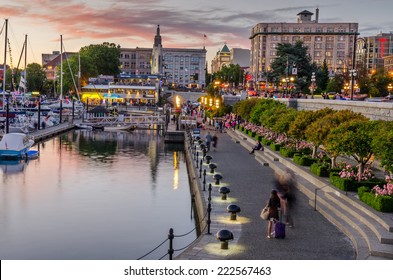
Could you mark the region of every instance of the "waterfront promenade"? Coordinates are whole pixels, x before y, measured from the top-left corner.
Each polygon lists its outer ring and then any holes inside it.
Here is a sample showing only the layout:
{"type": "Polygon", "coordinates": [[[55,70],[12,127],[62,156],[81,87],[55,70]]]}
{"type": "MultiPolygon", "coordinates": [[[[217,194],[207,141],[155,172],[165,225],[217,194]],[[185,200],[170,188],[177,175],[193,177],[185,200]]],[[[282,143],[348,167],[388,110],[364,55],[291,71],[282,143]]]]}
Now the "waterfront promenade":
{"type": "MultiPolygon", "coordinates": [[[[222,175],[223,179],[219,186],[227,186],[231,190],[227,200],[222,200],[206,162],[202,168],[207,170],[207,184],[211,183],[213,187],[212,193],[211,234],[207,234],[206,229],[194,244],[176,259],[266,259],[275,260],[290,259],[301,260],[358,259],[393,259],[393,215],[380,213],[362,204],[351,194],[340,193],[331,186],[327,179],[314,176],[305,168],[297,166],[290,159],[286,159],[266,147],[264,152],[259,151],[252,155],[248,154],[256,141],[237,131],[228,131],[224,133],[218,133],[218,149],[208,153],[213,157],[212,162],[217,165],[216,172],[222,175]],[[259,214],[261,210],[266,203],[273,188],[274,172],[285,172],[287,167],[295,171],[297,182],[296,203],[292,212],[294,219],[295,227],[286,229],[286,239],[267,239],[267,222],[260,219],[259,214]],[[229,250],[220,249],[220,243],[215,237],[216,232],[221,229],[227,229],[233,232],[234,240],[229,241],[229,250]],[[241,209],[237,221],[231,221],[226,209],[229,204],[237,204],[241,209]],[[318,189],[317,205],[314,198],[315,189],[318,189]]],[[[207,201],[208,191],[201,191],[202,199],[207,201]]],[[[202,139],[206,132],[202,130],[202,139]]]]}

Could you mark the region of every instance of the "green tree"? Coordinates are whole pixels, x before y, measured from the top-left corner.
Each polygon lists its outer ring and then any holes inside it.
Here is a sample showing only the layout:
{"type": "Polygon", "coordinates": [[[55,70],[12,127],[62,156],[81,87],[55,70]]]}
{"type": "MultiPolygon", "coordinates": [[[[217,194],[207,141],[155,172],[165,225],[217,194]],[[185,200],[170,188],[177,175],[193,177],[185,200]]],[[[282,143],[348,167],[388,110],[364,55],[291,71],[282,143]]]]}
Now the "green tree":
{"type": "Polygon", "coordinates": [[[358,163],[358,181],[360,181],[366,165],[373,153],[371,144],[373,139],[372,134],[374,131],[374,124],[376,123],[366,120],[357,120],[355,119],[341,124],[337,127],[331,130],[326,141],[326,149],[332,153],[336,154],[344,154],[348,156],[352,156],[358,163]]]}
{"type": "Polygon", "coordinates": [[[323,117],[318,119],[310,124],[307,128],[305,132],[306,140],[314,145],[318,149],[322,145],[331,160],[331,166],[334,168],[337,155],[336,153],[330,153],[326,148],[326,144],[327,138],[331,130],[335,128],[341,124],[348,121],[355,120],[366,120],[368,119],[359,113],[355,113],[350,110],[340,110],[332,114],[328,114],[323,117]]]}
{"type": "Polygon", "coordinates": [[[308,48],[304,46],[302,41],[297,41],[294,45],[287,43],[279,43],[277,47],[277,58],[272,61],[271,66],[272,72],[268,75],[274,80],[279,81],[283,78],[287,76],[291,76],[291,69],[296,66],[297,70],[297,77],[294,82],[297,88],[303,91],[303,89],[308,88],[310,83],[311,75],[313,68],[311,63],[311,59],[308,53],[308,48]]]}
{"type": "MultiPolygon", "coordinates": [[[[309,126],[315,121],[322,118],[327,115],[329,114],[333,114],[334,111],[330,108],[326,108],[321,110],[313,111],[303,110],[299,112],[295,119],[291,124],[289,128],[288,135],[295,139],[299,142],[299,141],[306,140],[306,131],[309,126]]],[[[316,154],[316,148],[318,147],[313,146],[313,152],[312,157],[315,158],[316,154]]]]}
{"type": "Polygon", "coordinates": [[[26,69],[27,75],[26,84],[28,91],[37,91],[41,93],[46,93],[45,89],[46,77],[45,69],[40,65],[37,63],[32,63],[27,65],[26,69]]]}
{"type": "Polygon", "coordinates": [[[327,85],[326,91],[329,92],[341,93],[341,90],[344,88],[345,80],[344,76],[341,74],[337,74],[331,79],[330,79],[327,85]]]}
{"type": "Polygon", "coordinates": [[[240,101],[235,104],[233,108],[233,112],[238,115],[242,117],[244,119],[248,121],[250,120],[250,115],[252,111],[254,106],[258,103],[258,99],[254,98],[250,99],[248,99],[240,101]]]}
{"type": "Polygon", "coordinates": [[[223,65],[220,71],[213,73],[213,76],[214,80],[218,80],[222,82],[223,83],[228,83],[232,85],[235,84],[235,86],[238,86],[240,82],[241,83],[243,82],[243,78],[244,72],[238,64],[234,65],[235,64],[231,64],[227,65],[223,65]]]}
{"type": "Polygon", "coordinates": [[[328,66],[326,60],[324,60],[323,63],[322,67],[317,71],[316,75],[316,79],[317,87],[322,91],[326,91],[328,83],[329,83],[329,73],[328,66]]]}
{"type": "MultiPolygon", "coordinates": [[[[96,77],[99,75],[110,75],[117,76],[120,72],[119,65],[120,67],[120,46],[116,46],[115,44],[106,42],[99,45],[90,45],[81,48],[79,52],[81,69],[81,86],[87,83],[89,77],[96,77]]],[[[77,84],[77,77],[79,70],[79,59],[78,55],[73,55],[63,61],[63,92],[76,92],[77,84]]],[[[58,76],[60,76],[60,65],[58,68],[58,76]]],[[[58,88],[61,85],[58,82],[58,88]]],[[[60,88],[57,90],[60,91],[60,88]]]]}
{"type": "Polygon", "coordinates": [[[377,158],[381,159],[381,166],[385,168],[388,171],[392,173],[393,171],[393,121],[384,121],[380,120],[375,122],[376,124],[374,128],[372,144],[372,148],[377,158]]]}

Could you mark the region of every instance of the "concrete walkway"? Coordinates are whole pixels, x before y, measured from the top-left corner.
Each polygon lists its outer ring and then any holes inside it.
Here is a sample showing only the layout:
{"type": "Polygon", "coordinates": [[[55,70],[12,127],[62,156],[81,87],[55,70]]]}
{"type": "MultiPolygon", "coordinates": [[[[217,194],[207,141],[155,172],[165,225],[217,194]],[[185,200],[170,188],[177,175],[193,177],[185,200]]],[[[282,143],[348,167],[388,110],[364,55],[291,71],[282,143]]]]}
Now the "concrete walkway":
{"type": "MultiPolygon", "coordinates": [[[[248,153],[256,142],[238,131],[228,131],[228,133],[218,133],[218,149],[208,153],[213,157],[212,162],[217,165],[216,172],[224,176],[222,181],[217,187],[205,160],[202,168],[207,170],[206,185],[212,184],[212,192],[211,235],[204,231],[194,244],[175,259],[268,259],[273,260],[292,259],[296,260],[365,259],[386,259],[393,258],[393,239],[391,215],[379,215],[375,213],[365,224],[370,223],[375,229],[367,229],[363,222],[367,212],[363,212],[355,205],[360,203],[354,198],[340,193],[331,187],[329,182],[313,175],[306,168],[297,166],[289,159],[285,159],[278,154],[265,147],[265,152],[256,152],[253,156],[248,153]],[[274,173],[284,171],[287,167],[295,171],[298,190],[296,194],[297,199],[292,213],[294,218],[295,227],[286,229],[286,239],[267,239],[267,222],[260,219],[259,214],[268,199],[273,186],[274,173]],[[234,238],[229,244],[229,250],[221,249],[219,241],[215,237],[216,232],[222,229],[227,229],[233,232],[234,238]],[[229,204],[235,204],[242,208],[236,221],[230,221],[230,215],[226,209],[229,204]],[[227,200],[222,200],[218,190],[222,186],[227,186],[231,190],[227,200]],[[315,188],[319,188],[316,211],[314,209],[315,188]],[[348,214],[334,203],[344,205],[348,212],[355,212],[358,216],[352,213],[348,214]],[[329,194],[332,198],[330,201],[326,198],[329,194]],[[383,225],[375,219],[381,219],[383,225]],[[341,214],[337,213],[334,208],[338,209],[341,214]],[[384,240],[383,244],[378,240],[384,240]],[[356,228],[362,229],[357,232],[356,228]]],[[[207,203],[208,197],[208,191],[201,191],[202,197],[207,203]]],[[[369,213],[373,211],[364,206],[369,213]]]]}

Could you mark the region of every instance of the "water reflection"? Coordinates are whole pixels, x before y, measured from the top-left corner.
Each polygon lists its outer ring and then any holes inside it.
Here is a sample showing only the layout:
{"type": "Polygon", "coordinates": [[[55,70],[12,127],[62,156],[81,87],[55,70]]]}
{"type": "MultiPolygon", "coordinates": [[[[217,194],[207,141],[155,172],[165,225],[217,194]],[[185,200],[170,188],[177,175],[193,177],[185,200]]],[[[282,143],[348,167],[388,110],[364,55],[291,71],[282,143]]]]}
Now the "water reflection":
{"type": "MultiPolygon", "coordinates": [[[[177,235],[187,232],[195,226],[191,211],[191,200],[183,149],[177,150],[165,144],[161,136],[153,131],[145,131],[126,133],[111,133],[100,131],[71,131],[39,145],[40,159],[32,162],[20,172],[15,174],[12,179],[3,175],[4,184],[0,186],[1,199],[0,218],[0,259],[137,259],[167,238],[169,228],[174,228],[177,235]]],[[[197,236],[193,235],[176,241],[177,248],[181,248],[190,243],[197,236]]],[[[157,259],[165,254],[168,249],[165,245],[146,259],[157,259]]]]}

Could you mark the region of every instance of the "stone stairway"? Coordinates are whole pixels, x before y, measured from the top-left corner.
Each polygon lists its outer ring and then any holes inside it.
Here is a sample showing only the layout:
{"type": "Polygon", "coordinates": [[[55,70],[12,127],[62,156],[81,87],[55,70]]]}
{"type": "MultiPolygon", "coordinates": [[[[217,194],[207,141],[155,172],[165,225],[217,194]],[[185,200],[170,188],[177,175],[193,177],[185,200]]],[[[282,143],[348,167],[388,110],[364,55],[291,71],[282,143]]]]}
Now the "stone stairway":
{"type": "MultiPolygon", "coordinates": [[[[292,159],[283,157],[279,152],[272,151],[269,147],[265,147],[264,151],[255,151],[254,155],[256,160],[264,166],[269,166],[278,173],[284,173],[287,168],[293,170],[296,175],[296,188],[309,198],[309,204],[313,207],[315,211],[319,211],[323,216],[346,234],[352,241],[357,253],[357,259],[393,259],[393,213],[382,213],[377,211],[360,201],[357,197],[356,193],[342,191],[334,187],[330,182],[328,178],[319,177],[310,172],[309,167],[300,166],[294,163],[292,159]]],[[[239,144],[250,151],[257,141],[239,131],[226,130],[227,132],[235,142],[239,144]]]]}

